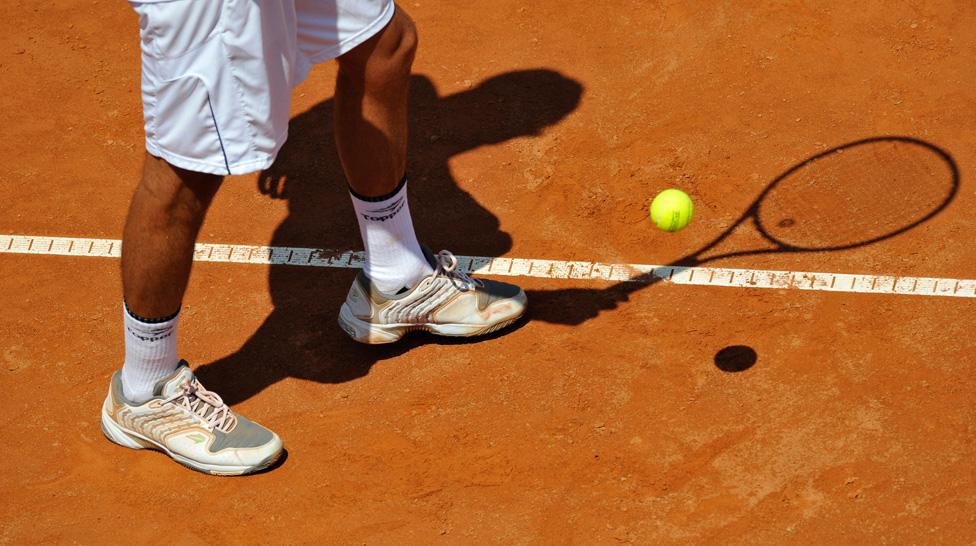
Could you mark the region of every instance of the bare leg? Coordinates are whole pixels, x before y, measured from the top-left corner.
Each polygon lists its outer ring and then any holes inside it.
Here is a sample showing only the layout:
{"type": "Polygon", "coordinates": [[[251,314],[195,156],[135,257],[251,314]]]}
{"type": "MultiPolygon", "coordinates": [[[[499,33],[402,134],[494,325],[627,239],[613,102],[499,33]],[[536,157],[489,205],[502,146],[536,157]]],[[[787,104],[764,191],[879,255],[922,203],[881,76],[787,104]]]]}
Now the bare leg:
{"type": "Polygon", "coordinates": [[[131,312],[142,317],[162,317],[176,313],[180,307],[191,269],[194,243],[213,197],[220,185],[222,177],[183,170],[171,166],[164,161],[147,154],[141,181],[132,199],[124,230],[121,266],[124,297],[131,312]]]}
{"type": "Polygon", "coordinates": [[[413,21],[398,7],[393,19],[383,30],[366,42],[338,59],[339,67],[335,95],[335,132],[338,151],[349,184],[356,193],[366,196],[378,196],[391,193],[405,173],[407,142],[407,104],[411,68],[417,45],[417,34],[413,21]]]}
{"type": "Polygon", "coordinates": [[[405,173],[408,134],[407,113],[410,72],[417,44],[415,25],[399,7],[390,22],[384,29],[353,50],[340,57],[335,96],[335,132],[338,151],[352,194],[352,199],[364,245],[366,257],[363,272],[375,288],[385,293],[393,294],[414,286],[433,271],[416,237],[407,202],[407,188],[399,184],[405,173]]]}

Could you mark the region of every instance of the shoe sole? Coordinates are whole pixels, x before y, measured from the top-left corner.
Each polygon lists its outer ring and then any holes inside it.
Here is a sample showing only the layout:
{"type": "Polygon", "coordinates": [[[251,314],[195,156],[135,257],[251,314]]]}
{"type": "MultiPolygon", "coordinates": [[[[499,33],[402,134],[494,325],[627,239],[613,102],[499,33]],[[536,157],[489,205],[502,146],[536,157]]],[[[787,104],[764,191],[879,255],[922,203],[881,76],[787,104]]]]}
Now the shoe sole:
{"type": "Polygon", "coordinates": [[[436,335],[451,337],[469,337],[485,335],[506,327],[517,321],[524,314],[524,310],[519,314],[489,325],[423,323],[419,324],[375,324],[364,321],[356,317],[346,303],[342,303],[338,319],[340,326],[352,339],[365,344],[386,344],[395,342],[411,331],[426,331],[436,335]]]}
{"type": "Polygon", "coordinates": [[[109,417],[103,406],[101,413],[101,429],[106,438],[116,444],[131,449],[149,449],[162,452],[180,464],[192,470],[212,475],[223,476],[236,476],[250,474],[266,469],[275,463],[282,455],[283,449],[270,456],[256,465],[217,465],[202,463],[174,453],[162,445],[135,432],[122,427],[109,417]]]}

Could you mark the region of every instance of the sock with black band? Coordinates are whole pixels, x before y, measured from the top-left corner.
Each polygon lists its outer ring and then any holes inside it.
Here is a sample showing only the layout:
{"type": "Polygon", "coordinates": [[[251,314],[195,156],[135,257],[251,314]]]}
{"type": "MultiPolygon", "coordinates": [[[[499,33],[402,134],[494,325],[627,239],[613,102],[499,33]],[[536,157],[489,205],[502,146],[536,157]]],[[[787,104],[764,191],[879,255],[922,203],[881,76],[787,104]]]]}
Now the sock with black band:
{"type": "Polygon", "coordinates": [[[178,366],[179,360],[177,353],[177,327],[179,311],[171,316],[153,319],[140,317],[130,312],[127,305],[123,302],[123,316],[125,347],[125,359],[121,374],[122,387],[126,398],[135,403],[141,403],[153,397],[153,389],[158,381],[172,374],[178,366]]]}
{"type": "Polygon", "coordinates": [[[394,191],[384,196],[374,197],[362,196],[350,189],[350,193],[358,221],[366,255],[364,273],[381,292],[394,294],[404,288],[412,287],[424,277],[432,273],[432,268],[425,258],[415,234],[407,198],[407,180],[405,176],[394,191]]]}

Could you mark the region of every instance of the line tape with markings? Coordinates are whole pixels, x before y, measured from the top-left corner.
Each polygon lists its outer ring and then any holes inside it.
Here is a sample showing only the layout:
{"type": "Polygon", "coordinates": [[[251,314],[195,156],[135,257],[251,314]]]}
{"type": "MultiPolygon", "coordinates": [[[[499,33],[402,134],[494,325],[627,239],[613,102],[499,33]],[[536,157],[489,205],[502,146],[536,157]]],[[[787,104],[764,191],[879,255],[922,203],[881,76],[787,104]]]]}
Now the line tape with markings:
{"type": "MultiPolygon", "coordinates": [[[[460,270],[472,274],[611,281],[630,281],[639,276],[643,277],[639,282],[650,282],[652,277],[674,284],[744,288],[791,289],[817,291],[971,298],[976,298],[976,279],[964,279],[743,269],[670,266],[513,258],[457,256],[460,270]]],[[[194,252],[194,261],[346,268],[361,268],[364,260],[363,253],[354,251],[333,251],[309,248],[197,243],[194,252]]],[[[0,253],[7,253],[119,258],[121,254],[121,241],[109,239],[75,238],[19,235],[0,235],[0,253]]]]}

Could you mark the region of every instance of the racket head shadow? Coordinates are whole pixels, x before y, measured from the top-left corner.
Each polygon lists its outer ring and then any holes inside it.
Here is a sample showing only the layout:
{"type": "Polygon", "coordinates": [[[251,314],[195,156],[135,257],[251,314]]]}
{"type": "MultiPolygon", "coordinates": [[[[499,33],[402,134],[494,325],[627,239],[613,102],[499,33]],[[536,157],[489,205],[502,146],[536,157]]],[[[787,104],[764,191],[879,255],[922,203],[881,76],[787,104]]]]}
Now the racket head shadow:
{"type": "MultiPolygon", "coordinates": [[[[670,263],[674,267],[697,267],[710,262],[731,258],[778,252],[809,252],[845,250],[867,245],[897,236],[931,219],[945,209],[955,198],[959,190],[960,180],[958,167],[949,153],[934,145],[915,138],[903,136],[879,136],[843,144],[817,154],[796,164],[769,182],[743,214],[729,227],[708,243],[691,253],[670,263]],[[773,231],[766,226],[772,222],[779,222],[789,217],[774,218],[776,200],[764,201],[778,189],[789,190],[787,179],[802,169],[830,157],[840,151],[845,155],[849,149],[859,149],[882,143],[891,143],[909,146],[908,150],[917,157],[921,157],[925,165],[938,167],[933,173],[936,190],[926,206],[916,206],[915,217],[901,220],[897,226],[887,226],[887,231],[877,229],[860,238],[830,242],[817,246],[773,231]],[[710,256],[706,254],[719,248],[733,232],[745,226],[751,220],[758,233],[776,247],[725,252],[710,256]]],[[[529,291],[534,305],[530,319],[562,324],[580,324],[601,314],[616,309],[634,293],[668,279],[655,272],[644,272],[605,288],[529,291]],[[568,308],[566,302],[574,302],[568,308]]],[[[715,365],[726,365],[726,357],[734,353],[723,353],[715,365]]]]}
{"type": "Polygon", "coordinates": [[[801,252],[846,250],[872,244],[897,236],[933,218],[952,202],[959,190],[959,170],[953,158],[944,150],[927,142],[907,136],[882,136],[855,141],[826,150],[791,167],[766,187],[743,218],[752,216],[757,231],[782,251],[801,252]]]}

